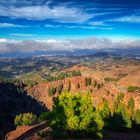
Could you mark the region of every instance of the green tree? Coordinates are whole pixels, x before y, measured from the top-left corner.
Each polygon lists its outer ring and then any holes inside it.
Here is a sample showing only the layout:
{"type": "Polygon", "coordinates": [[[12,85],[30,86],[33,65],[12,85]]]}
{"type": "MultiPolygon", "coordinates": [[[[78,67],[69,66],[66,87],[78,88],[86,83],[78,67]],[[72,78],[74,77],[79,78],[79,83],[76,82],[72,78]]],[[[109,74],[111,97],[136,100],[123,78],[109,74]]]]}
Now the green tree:
{"type": "Polygon", "coordinates": [[[110,116],[110,111],[109,106],[107,100],[105,100],[104,103],[103,110],[102,108],[101,114],[103,118],[109,118],[110,116]]]}
{"type": "Polygon", "coordinates": [[[97,85],[97,89],[100,89],[101,86],[99,82],[97,85]]]}
{"type": "Polygon", "coordinates": [[[135,113],[135,121],[137,125],[140,125],[140,110],[138,108],[135,113]]]}
{"type": "Polygon", "coordinates": [[[48,95],[51,96],[53,96],[56,92],[56,88],[52,86],[50,87],[49,87],[48,91],[48,95]]]}
{"type": "Polygon", "coordinates": [[[128,107],[132,110],[133,110],[135,105],[133,97],[132,96],[128,102],[128,107]]]}
{"type": "Polygon", "coordinates": [[[81,88],[80,87],[80,84],[78,82],[77,84],[77,89],[81,88]]]}
{"type": "Polygon", "coordinates": [[[62,94],[61,93],[63,89],[63,84],[59,84],[57,87],[56,91],[58,94],[62,94]]]}
{"type": "Polygon", "coordinates": [[[97,85],[97,81],[95,79],[93,82],[93,87],[95,88],[97,85]]]}
{"type": "Polygon", "coordinates": [[[48,112],[41,112],[41,113],[38,118],[38,119],[40,122],[44,121],[49,120],[50,116],[50,113],[48,112]]]}
{"type": "Polygon", "coordinates": [[[134,86],[129,86],[127,90],[129,92],[136,92],[134,91],[140,90],[140,87],[134,86]]]}
{"type": "Polygon", "coordinates": [[[36,123],[37,121],[37,119],[36,115],[35,115],[31,113],[24,113],[22,114],[16,115],[15,120],[15,124],[16,126],[21,125],[31,125],[36,123]]]}
{"type": "Polygon", "coordinates": [[[124,94],[120,93],[120,95],[119,93],[113,105],[113,112],[111,120],[111,126],[112,124],[111,128],[114,130],[120,131],[128,129],[132,127],[132,122],[131,117],[126,106],[123,104],[123,100],[124,94]]]}
{"type": "Polygon", "coordinates": [[[84,85],[87,86],[91,85],[91,78],[85,78],[84,85]]]}
{"type": "Polygon", "coordinates": [[[69,80],[67,90],[69,93],[71,89],[71,81],[69,80]]]}
{"type": "Polygon", "coordinates": [[[89,133],[95,136],[102,136],[101,131],[103,127],[104,123],[100,114],[98,111],[96,111],[92,104],[90,93],[83,96],[79,93],[79,94],[74,95],[70,93],[63,93],[55,99],[53,108],[52,113],[52,117],[53,115],[51,122],[53,128],[58,129],[62,129],[66,131],[71,131],[71,132],[75,131],[79,131],[79,134],[83,132],[85,134],[89,134],[89,133]]]}
{"type": "Polygon", "coordinates": [[[75,76],[81,76],[81,71],[72,71],[71,75],[74,77],[75,76]]]}
{"type": "Polygon", "coordinates": [[[135,103],[133,98],[132,96],[128,102],[128,108],[129,108],[131,112],[131,116],[133,120],[134,118],[134,111],[135,103]]]}

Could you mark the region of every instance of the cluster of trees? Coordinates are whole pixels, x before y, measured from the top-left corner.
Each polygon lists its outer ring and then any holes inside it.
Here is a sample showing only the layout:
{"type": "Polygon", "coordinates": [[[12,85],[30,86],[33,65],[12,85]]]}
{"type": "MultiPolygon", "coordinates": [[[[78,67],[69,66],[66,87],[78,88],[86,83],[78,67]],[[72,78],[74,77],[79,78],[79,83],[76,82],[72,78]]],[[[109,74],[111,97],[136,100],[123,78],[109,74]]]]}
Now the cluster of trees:
{"type": "Polygon", "coordinates": [[[120,80],[122,78],[127,76],[129,74],[121,73],[117,75],[117,78],[106,77],[103,79],[107,82],[116,82],[120,80]]]}
{"type": "Polygon", "coordinates": [[[17,126],[28,125],[32,125],[36,123],[37,123],[37,119],[36,115],[35,115],[32,113],[24,113],[22,114],[16,115],[15,120],[15,125],[17,126]]]}
{"type": "MultiPolygon", "coordinates": [[[[50,97],[54,95],[55,95],[55,93],[61,94],[63,90],[63,84],[61,82],[59,85],[55,86],[50,86],[48,89],[48,94],[50,97]]],[[[64,89],[69,92],[71,89],[71,83],[69,79],[67,89],[64,89]]]]}
{"type": "Polygon", "coordinates": [[[54,95],[55,95],[55,93],[61,94],[61,93],[63,89],[63,84],[60,84],[56,87],[52,86],[48,88],[48,94],[50,97],[54,95]]]}
{"type": "Polygon", "coordinates": [[[81,72],[79,71],[71,71],[73,72],[66,73],[62,72],[56,76],[48,75],[45,77],[46,81],[49,82],[58,80],[62,80],[68,77],[70,77],[81,76],[81,72]]]}
{"type": "Polygon", "coordinates": [[[10,84],[11,83],[16,85],[20,85],[22,83],[23,84],[21,80],[17,79],[12,79],[8,77],[2,76],[0,76],[0,83],[8,84],[9,83],[10,84]]]}
{"type": "Polygon", "coordinates": [[[118,78],[114,78],[106,77],[103,79],[107,82],[117,82],[118,80],[118,78]]]}
{"type": "Polygon", "coordinates": [[[92,80],[91,78],[85,78],[84,85],[86,86],[90,86],[91,85],[95,88],[99,89],[103,87],[103,83],[100,83],[95,80],[96,79],[92,80]]]}
{"type": "MultiPolygon", "coordinates": [[[[69,92],[63,92],[61,95],[53,99],[54,100],[54,104],[51,112],[42,112],[39,117],[38,119],[39,123],[40,121],[49,120],[50,125],[53,130],[52,135],[56,137],[98,137],[102,138],[104,130],[111,131],[115,131],[120,132],[124,131],[126,132],[132,130],[140,130],[140,110],[135,110],[135,106],[134,99],[131,97],[127,104],[123,103],[124,94],[121,93],[117,95],[116,99],[115,99],[112,107],[110,108],[107,100],[103,98],[102,106],[98,106],[94,107],[91,99],[91,95],[88,93],[83,95],[82,93],[73,94],[69,92]]],[[[21,114],[18,116],[16,116],[15,123],[16,125],[20,125],[27,124],[29,125],[35,122],[36,118],[32,113],[31,117],[30,115],[21,114]]],[[[41,136],[45,136],[45,132],[42,132],[38,134],[41,136]]]]}
{"type": "Polygon", "coordinates": [[[0,76],[0,83],[4,83],[6,84],[10,83],[8,84],[12,83],[10,84],[21,85],[25,85],[33,87],[33,86],[37,85],[37,82],[31,80],[27,80],[23,81],[19,79],[13,79],[6,77],[0,76]]]}
{"type": "Polygon", "coordinates": [[[99,89],[103,87],[103,83],[100,83],[98,82],[94,79],[92,84],[94,88],[95,88],[99,89]]]}
{"type": "Polygon", "coordinates": [[[37,82],[31,80],[27,80],[23,82],[25,83],[24,84],[28,86],[32,87],[38,84],[37,83],[37,82]]]}

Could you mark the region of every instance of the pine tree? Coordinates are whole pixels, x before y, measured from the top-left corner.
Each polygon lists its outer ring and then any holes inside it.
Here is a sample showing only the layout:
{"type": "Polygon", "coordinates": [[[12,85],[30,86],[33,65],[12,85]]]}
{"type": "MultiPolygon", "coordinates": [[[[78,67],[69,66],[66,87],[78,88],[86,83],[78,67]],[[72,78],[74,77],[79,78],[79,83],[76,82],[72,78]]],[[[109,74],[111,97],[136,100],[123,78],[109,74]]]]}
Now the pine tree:
{"type": "Polygon", "coordinates": [[[63,89],[63,84],[59,84],[57,87],[56,91],[59,95],[62,91],[63,89]]]}
{"type": "Polygon", "coordinates": [[[109,118],[110,116],[110,111],[109,106],[107,100],[106,101],[105,99],[103,108],[101,112],[103,118],[109,118]]]}
{"type": "Polygon", "coordinates": [[[97,85],[97,83],[95,79],[93,82],[93,87],[95,88],[97,85]]]}
{"type": "Polygon", "coordinates": [[[135,115],[135,121],[137,125],[140,125],[140,110],[138,110],[140,109],[136,110],[135,115]]]}
{"type": "Polygon", "coordinates": [[[80,87],[80,84],[78,82],[77,84],[77,89],[81,88],[80,87]]]}
{"type": "Polygon", "coordinates": [[[135,105],[133,97],[131,96],[130,100],[128,102],[128,107],[130,110],[134,110],[134,107],[135,105]]]}
{"type": "Polygon", "coordinates": [[[84,84],[86,85],[84,86],[90,86],[91,84],[91,78],[85,78],[84,84]]]}
{"type": "Polygon", "coordinates": [[[71,89],[71,81],[69,80],[67,90],[69,93],[71,89]]]}

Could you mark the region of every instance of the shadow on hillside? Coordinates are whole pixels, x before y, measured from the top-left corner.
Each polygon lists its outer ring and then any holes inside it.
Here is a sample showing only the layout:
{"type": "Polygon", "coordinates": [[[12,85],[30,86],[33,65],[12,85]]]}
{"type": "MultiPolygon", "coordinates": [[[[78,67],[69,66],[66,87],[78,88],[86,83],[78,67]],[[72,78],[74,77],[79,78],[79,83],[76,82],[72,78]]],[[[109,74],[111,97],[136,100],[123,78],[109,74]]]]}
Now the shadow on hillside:
{"type": "Polygon", "coordinates": [[[14,129],[15,128],[14,123],[14,119],[17,114],[31,112],[37,115],[38,116],[41,112],[46,111],[47,111],[47,109],[34,99],[27,95],[28,94],[24,91],[23,90],[24,86],[22,83],[14,84],[16,83],[4,82],[0,82],[0,138],[4,138],[2,137],[8,132],[14,129]]]}

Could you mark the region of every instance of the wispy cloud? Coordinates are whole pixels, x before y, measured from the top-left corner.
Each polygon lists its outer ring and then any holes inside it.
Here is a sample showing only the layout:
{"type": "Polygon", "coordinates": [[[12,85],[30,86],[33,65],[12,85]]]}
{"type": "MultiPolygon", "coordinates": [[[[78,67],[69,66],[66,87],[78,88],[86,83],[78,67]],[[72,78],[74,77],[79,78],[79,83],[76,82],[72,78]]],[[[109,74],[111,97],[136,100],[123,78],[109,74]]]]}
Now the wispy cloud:
{"type": "Polygon", "coordinates": [[[31,26],[25,25],[21,25],[9,23],[0,23],[0,28],[16,28],[14,27],[19,28],[24,28],[29,27],[31,26]]]}
{"type": "MultiPolygon", "coordinates": [[[[74,29],[78,28],[83,29],[94,29],[107,30],[112,30],[113,28],[112,27],[108,27],[100,26],[100,27],[96,25],[97,26],[85,25],[68,25],[70,26],[66,25],[56,25],[48,24],[43,25],[47,28],[69,28],[74,29]]],[[[98,23],[98,25],[99,25],[99,24],[98,23]]]]}
{"type": "Polygon", "coordinates": [[[11,36],[18,36],[23,37],[27,37],[36,36],[33,34],[24,34],[14,33],[12,34],[8,34],[11,36]]]}
{"type": "Polygon", "coordinates": [[[90,24],[88,25],[99,26],[107,26],[106,22],[105,24],[104,21],[94,21],[96,22],[93,21],[88,23],[90,24]]]}
{"type": "Polygon", "coordinates": [[[55,25],[49,24],[45,24],[44,27],[49,28],[60,28],[64,26],[61,25],[55,25]]]}
{"type": "Polygon", "coordinates": [[[13,0],[12,4],[14,3],[16,4],[13,6],[1,5],[0,8],[0,16],[4,16],[6,17],[19,19],[36,20],[47,20],[47,19],[58,22],[63,23],[80,23],[87,22],[91,19],[95,17],[108,15],[113,14],[117,14],[123,11],[118,10],[118,12],[116,9],[111,11],[109,10],[107,11],[106,9],[105,11],[101,8],[90,8],[92,7],[85,8],[81,6],[79,6],[66,2],[60,4],[56,4],[49,6],[54,2],[52,0],[46,1],[47,0],[33,1],[31,0],[31,2],[24,1],[19,4],[24,3],[23,5],[18,6],[19,2],[16,0],[15,1],[15,2],[13,0]],[[28,6],[27,4],[28,3],[28,6]],[[43,4],[44,3],[46,4],[43,4]]]}
{"type": "Polygon", "coordinates": [[[135,23],[140,23],[140,16],[137,16],[133,15],[131,16],[125,16],[117,18],[115,18],[111,20],[108,21],[118,22],[122,22],[135,23]]]}
{"type": "Polygon", "coordinates": [[[42,20],[49,19],[60,22],[65,23],[75,23],[87,21],[89,19],[93,17],[93,15],[91,14],[89,14],[85,11],[78,8],[72,7],[67,7],[66,5],[60,6],[62,5],[56,6],[55,6],[52,8],[47,5],[43,6],[36,6],[12,7],[0,6],[0,16],[4,16],[12,18],[19,18],[31,20],[42,20]]]}

